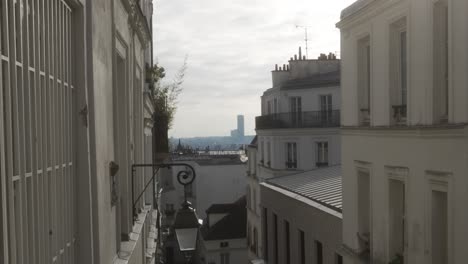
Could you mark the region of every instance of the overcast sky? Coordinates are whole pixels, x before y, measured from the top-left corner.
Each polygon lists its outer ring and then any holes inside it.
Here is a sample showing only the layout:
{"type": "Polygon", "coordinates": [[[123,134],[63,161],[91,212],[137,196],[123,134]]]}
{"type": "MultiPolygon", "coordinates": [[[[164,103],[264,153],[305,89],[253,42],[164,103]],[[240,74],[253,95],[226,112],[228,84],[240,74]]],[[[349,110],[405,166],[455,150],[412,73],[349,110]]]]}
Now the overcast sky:
{"type": "Polygon", "coordinates": [[[188,67],[173,128],[169,132],[170,136],[179,137],[208,136],[218,136],[229,135],[231,129],[236,128],[236,114],[244,114],[246,134],[254,134],[255,116],[260,115],[260,97],[263,91],[271,87],[271,71],[276,63],[283,65],[292,56],[297,53],[298,47],[302,46],[305,54],[304,29],[297,29],[295,25],[309,26],[309,58],[315,58],[320,53],[339,52],[339,31],[334,27],[342,10],[356,0],[155,0],[154,32],[156,61],[166,69],[168,81],[183,64],[184,58],[188,54],[188,67]]]}

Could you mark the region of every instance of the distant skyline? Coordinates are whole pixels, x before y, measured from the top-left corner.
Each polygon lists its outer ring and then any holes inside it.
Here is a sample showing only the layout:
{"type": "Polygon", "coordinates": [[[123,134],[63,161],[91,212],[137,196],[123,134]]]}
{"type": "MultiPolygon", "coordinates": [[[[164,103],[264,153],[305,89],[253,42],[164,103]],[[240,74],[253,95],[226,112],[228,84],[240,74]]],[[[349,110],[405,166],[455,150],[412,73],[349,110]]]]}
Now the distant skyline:
{"type": "Polygon", "coordinates": [[[301,45],[305,54],[304,29],[295,27],[295,25],[308,26],[309,48],[309,58],[316,58],[320,53],[337,52],[339,57],[340,41],[339,31],[334,26],[339,21],[340,11],[356,0],[307,1],[303,0],[200,0],[196,1],[176,0],[156,0],[155,4],[154,29],[154,50],[156,61],[166,69],[166,79],[169,81],[182,64],[188,54],[188,68],[173,127],[169,132],[169,136],[180,137],[217,136],[229,136],[231,130],[237,127],[237,114],[245,115],[245,135],[255,135],[255,116],[260,115],[260,97],[263,91],[271,87],[271,72],[276,64],[285,64],[297,51],[301,45]]]}

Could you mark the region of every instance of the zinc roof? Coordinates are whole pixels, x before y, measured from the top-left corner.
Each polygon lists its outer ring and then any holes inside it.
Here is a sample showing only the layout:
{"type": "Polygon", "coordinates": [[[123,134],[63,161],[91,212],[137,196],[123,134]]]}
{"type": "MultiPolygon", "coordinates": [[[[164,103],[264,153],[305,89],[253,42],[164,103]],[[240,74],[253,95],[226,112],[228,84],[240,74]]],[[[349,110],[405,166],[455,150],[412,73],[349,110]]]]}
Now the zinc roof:
{"type": "Polygon", "coordinates": [[[342,213],[342,182],[341,165],[320,168],[308,171],[290,175],[278,177],[268,180],[267,181],[268,184],[284,189],[312,200],[320,204],[338,212],[342,213]]]}

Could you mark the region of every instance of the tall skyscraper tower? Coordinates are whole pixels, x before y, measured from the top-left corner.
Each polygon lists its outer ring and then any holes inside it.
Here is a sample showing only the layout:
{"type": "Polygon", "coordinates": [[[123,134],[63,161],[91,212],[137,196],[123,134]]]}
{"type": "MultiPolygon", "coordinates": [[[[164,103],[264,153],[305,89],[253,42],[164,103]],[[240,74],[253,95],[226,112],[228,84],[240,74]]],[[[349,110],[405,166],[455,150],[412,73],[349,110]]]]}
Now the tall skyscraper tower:
{"type": "Polygon", "coordinates": [[[237,126],[238,136],[242,138],[243,138],[245,134],[244,127],[244,116],[242,115],[238,115],[237,118],[237,126]]]}

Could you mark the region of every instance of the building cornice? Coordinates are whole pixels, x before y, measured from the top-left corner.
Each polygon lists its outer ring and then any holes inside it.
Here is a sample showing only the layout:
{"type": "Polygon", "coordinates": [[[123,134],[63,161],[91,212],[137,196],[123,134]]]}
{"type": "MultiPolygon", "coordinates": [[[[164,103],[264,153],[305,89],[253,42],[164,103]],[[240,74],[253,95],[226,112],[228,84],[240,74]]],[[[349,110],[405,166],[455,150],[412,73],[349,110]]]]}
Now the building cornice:
{"type": "Polygon", "coordinates": [[[330,127],[328,128],[295,128],[273,129],[260,129],[256,130],[258,136],[316,136],[325,135],[323,136],[332,135],[339,135],[341,130],[340,127],[330,127]]]}
{"type": "Polygon", "coordinates": [[[393,126],[371,127],[363,127],[345,126],[341,128],[341,134],[344,136],[360,136],[383,137],[401,137],[424,138],[463,138],[468,136],[467,123],[462,123],[460,124],[448,124],[444,125],[422,126],[393,126]]]}
{"type": "Polygon", "coordinates": [[[142,44],[145,48],[149,46],[151,39],[152,34],[149,26],[140,6],[136,0],[122,0],[123,5],[126,9],[129,15],[129,23],[131,27],[137,34],[142,44]]]}
{"type": "Polygon", "coordinates": [[[368,21],[374,17],[386,11],[393,6],[406,0],[363,0],[365,1],[359,1],[345,9],[342,12],[341,20],[337,24],[336,22],[336,27],[340,29],[345,30],[355,25],[368,21]],[[361,2],[363,2],[358,6],[360,7],[354,6],[361,2]],[[349,11],[345,11],[348,9],[349,7],[349,11]]]}

